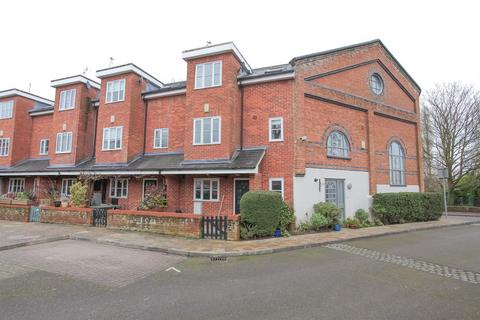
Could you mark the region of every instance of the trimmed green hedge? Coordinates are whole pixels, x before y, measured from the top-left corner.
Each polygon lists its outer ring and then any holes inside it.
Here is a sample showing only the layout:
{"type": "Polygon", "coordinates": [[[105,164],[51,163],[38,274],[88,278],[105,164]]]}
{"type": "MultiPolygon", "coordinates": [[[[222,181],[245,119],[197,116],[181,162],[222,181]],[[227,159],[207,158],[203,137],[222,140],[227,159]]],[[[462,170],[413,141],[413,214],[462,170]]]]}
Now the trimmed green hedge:
{"type": "Polygon", "coordinates": [[[380,219],[383,223],[388,224],[411,222],[437,220],[440,218],[443,212],[443,199],[441,193],[427,193],[405,192],[398,193],[378,193],[373,196],[373,212],[376,218],[380,219]]]}
{"type": "Polygon", "coordinates": [[[250,191],[243,195],[240,201],[241,223],[241,237],[245,239],[259,237],[272,236],[279,224],[283,206],[283,201],[281,196],[278,192],[262,191],[250,191]]]}

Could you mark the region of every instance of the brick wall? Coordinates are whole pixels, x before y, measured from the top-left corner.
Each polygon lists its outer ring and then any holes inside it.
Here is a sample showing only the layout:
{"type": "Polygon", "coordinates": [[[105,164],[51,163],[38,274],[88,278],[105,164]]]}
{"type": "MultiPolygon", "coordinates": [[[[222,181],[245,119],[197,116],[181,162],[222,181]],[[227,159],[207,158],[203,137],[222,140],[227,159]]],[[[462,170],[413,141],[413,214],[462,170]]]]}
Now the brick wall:
{"type": "Polygon", "coordinates": [[[29,216],[30,206],[0,204],[0,220],[8,220],[13,221],[28,222],[29,220],[29,216]]]}
{"type": "Polygon", "coordinates": [[[54,140],[56,136],[52,131],[53,114],[48,114],[44,115],[36,116],[32,117],[31,145],[30,148],[30,158],[48,158],[54,155],[55,151],[54,147],[55,145],[54,140]],[[44,139],[49,139],[49,149],[47,155],[40,155],[40,141],[44,139]]]}
{"type": "MultiPolygon", "coordinates": [[[[179,213],[139,211],[117,210],[108,210],[107,228],[137,231],[145,231],[168,235],[196,238],[200,238],[202,234],[201,216],[187,213],[179,213]]],[[[240,228],[238,216],[228,217],[227,234],[227,240],[240,240],[240,228]]]]}
{"type": "Polygon", "coordinates": [[[46,207],[41,207],[41,213],[40,222],[47,223],[72,224],[87,225],[91,225],[93,221],[93,209],[89,208],[82,208],[70,207],[66,208],[46,207]]]}

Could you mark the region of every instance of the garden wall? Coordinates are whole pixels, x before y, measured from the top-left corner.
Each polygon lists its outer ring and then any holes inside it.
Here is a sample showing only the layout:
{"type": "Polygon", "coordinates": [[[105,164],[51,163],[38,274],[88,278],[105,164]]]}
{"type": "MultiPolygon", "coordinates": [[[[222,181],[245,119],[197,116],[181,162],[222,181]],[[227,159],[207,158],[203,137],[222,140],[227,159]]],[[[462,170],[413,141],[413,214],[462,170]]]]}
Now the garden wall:
{"type": "Polygon", "coordinates": [[[15,221],[28,222],[29,218],[30,206],[18,205],[0,204],[0,220],[6,220],[15,221]]]}
{"type": "MultiPolygon", "coordinates": [[[[125,210],[108,210],[107,228],[137,231],[144,231],[157,233],[165,235],[179,236],[193,238],[201,238],[202,234],[201,216],[193,214],[183,213],[157,212],[125,210]]],[[[228,217],[228,232],[227,236],[228,240],[239,240],[240,234],[239,220],[237,216],[228,217]]]]}
{"type": "Polygon", "coordinates": [[[476,213],[480,213],[480,207],[466,206],[448,206],[448,211],[451,212],[459,212],[476,213]]]}
{"type": "Polygon", "coordinates": [[[73,224],[84,225],[91,225],[93,221],[93,209],[89,208],[67,207],[51,207],[47,206],[41,208],[41,215],[40,222],[45,223],[73,224]]]}

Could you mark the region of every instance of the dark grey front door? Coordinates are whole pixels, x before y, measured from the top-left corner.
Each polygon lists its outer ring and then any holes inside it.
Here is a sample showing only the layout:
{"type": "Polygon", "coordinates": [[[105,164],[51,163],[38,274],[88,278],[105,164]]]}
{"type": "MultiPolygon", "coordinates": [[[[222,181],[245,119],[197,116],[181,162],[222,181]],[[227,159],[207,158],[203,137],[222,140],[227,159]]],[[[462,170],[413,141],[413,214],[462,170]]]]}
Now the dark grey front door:
{"type": "Polygon", "coordinates": [[[325,179],[325,201],[333,203],[341,210],[341,220],[345,219],[345,210],[344,187],[344,179],[325,179]]]}
{"type": "Polygon", "coordinates": [[[240,200],[243,195],[244,194],[249,191],[249,180],[235,180],[234,204],[235,210],[235,214],[239,214],[240,212],[240,200]]]}

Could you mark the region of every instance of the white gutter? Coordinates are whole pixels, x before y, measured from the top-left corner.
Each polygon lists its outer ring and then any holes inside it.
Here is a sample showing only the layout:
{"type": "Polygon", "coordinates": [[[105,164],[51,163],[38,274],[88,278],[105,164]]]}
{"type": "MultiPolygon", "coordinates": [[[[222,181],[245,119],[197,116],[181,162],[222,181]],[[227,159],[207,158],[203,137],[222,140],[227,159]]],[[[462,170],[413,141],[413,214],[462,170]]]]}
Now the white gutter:
{"type": "Polygon", "coordinates": [[[264,76],[256,78],[250,79],[246,79],[238,81],[239,86],[240,85],[247,85],[261,83],[275,81],[294,79],[295,75],[293,71],[292,73],[289,73],[277,75],[264,76]]]}
{"type": "Polygon", "coordinates": [[[45,171],[39,172],[25,172],[17,173],[13,172],[3,173],[0,170],[0,176],[56,176],[54,175],[61,176],[75,176],[83,174],[109,175],[157,175],[161,172],[157,170],[155,171],[59,171],[43,172],[45,171]]]}
{"type": "Polygon", "coordinates": [[[185,94],[186,93],[186,89],[176,89],[178,90],[174,90],[163,92],[161,92],[149,94],[145,94],[144,97],[145,100],[148,100],[156,98],[172,96],[185,94]]]}

